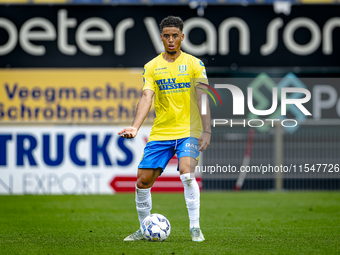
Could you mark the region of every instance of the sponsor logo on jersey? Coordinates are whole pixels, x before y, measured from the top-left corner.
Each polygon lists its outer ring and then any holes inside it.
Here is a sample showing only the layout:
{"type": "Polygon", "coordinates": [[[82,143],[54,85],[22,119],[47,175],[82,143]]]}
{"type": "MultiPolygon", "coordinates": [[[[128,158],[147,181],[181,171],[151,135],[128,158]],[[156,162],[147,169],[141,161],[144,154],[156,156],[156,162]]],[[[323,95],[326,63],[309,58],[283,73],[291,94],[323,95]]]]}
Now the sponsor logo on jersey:
{"type": "Polygon", "coordinates": [[[203,66],[204,66],[204,63],[201,61],[199,61],[200,65],[203,66]]]}
{"type": "Polygon", "coordinates": [[[198,148],[198,145],[187,143],[186,142],[186,147],[194,148],[194,149],[198,150],[199,146],[198,148]]]}
{"type": "Polygon", "coordinates": [[[164,79],[156,80],[156,84],[157,84],[160,90],[168,90],[177,89],[186,88],[190,88],[190,82],[188,82],[176,83],[176,78],[167,78],[169,79],[164,79]]]}
{"type": "Polygon", "coordinates": [[[167,69],[167,67],[161,67],[163,68],[159,68],[155,69],[155,71],[167,69]]]}

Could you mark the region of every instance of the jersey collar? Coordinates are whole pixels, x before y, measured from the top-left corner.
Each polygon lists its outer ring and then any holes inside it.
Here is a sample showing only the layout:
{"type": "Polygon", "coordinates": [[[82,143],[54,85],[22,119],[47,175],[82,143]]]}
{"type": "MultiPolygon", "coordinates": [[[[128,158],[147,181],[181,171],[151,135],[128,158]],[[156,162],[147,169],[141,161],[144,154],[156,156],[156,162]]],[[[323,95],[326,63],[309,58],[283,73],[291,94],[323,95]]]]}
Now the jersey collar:
{"type": "Polygon", "coordinates": [[[178,58],[175,58],[177,59],[173,62],[169,62],[165,60],[163,56],[164,54],[164,53],[163,51],[160,55],[162,60],[163,61],[168,64],[174,64],[181,60],[183,57],[184,53],[181,51],[180,50],[181,53],[178,58]]]}

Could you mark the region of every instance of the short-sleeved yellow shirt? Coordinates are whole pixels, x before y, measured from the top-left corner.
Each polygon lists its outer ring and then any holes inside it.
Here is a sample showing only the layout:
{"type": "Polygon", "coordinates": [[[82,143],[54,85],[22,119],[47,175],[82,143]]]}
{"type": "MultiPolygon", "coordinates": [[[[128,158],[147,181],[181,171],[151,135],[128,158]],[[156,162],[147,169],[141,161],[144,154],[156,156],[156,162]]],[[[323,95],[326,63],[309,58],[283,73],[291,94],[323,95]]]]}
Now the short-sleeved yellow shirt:
{"type": "Polygon", "coordinates": [[[201,119],[197,103],[196,90],[196,84],[195,79],[200,78],[207,84],[207,78],[204,63],[197,58],[182,51],[180,55],[173,63],[167,62],[163,57],[163,52],[145,65],[143,73],[143,90],[149,89],[155,92],[155,97],[154,101],[156,117],[150,134],[149,141],[173,140],[188,137],[194,137],[199,138],[202,131],[201,119]]]}

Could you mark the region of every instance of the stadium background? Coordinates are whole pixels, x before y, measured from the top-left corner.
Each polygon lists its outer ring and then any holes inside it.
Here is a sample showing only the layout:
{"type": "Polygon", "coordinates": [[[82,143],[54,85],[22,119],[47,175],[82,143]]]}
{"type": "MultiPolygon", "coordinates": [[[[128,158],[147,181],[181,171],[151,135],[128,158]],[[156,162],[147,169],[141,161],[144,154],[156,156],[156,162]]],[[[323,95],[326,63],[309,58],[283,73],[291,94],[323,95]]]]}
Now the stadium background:
{"type": "MultiPolygon", "coordinates": [[[[243,85],[242,90],[255,80],[265,76],[265,80],[279,84],[283,79],[291,76],[296,83],[302,82],[312,93],[312,101],[306,106],[313,115],[299,121],[299,127],[292,132],[277,127],[266,130],[255,130],[252,154],[250,165],[269,164],[339,164],[340,117],[340,93],[338,83],[340,69],[339,60],[340,22],[338,1],[96,1],[1,1],[0,16],[0,194],[110,194],[116,192],[133,191],[137,166],[149,133],[154,113],[150,113],[137,138],[133,140],[121,140],[117,134],[120,128],[131,123],[142,88],[142,66],[162,50],[158,26],[164,16],[173,15],[183,17],[187,39],[183,43],[183,50],[202,59],[206,66],[209,77],[215,79],[248,79],[249,83],[243,85]]],[[[291,174],[248,174],[242,189],[255,190],[339,190],[339,172],[327,173],[304,172],[291,174]]],[[[231,128],[213,128],[211,145],[202,157],[202,164],[213,165],[242,165],[248,138],[248,128],[235,127],[231,128]]],[[[238,174],[201,174],[199,181],[203,190],[233,190],[238,174]]],[[[182,185],[176,172],[177,159],[173,158],[163,176],[155,184],[154,191],[182,191],[182,185]]],[[[233,118],[231,112],[232,101],[229,94],[224,96],[225,108],[215,108],[211,99],[212,118],[233,118]]],[[[271,98],[266,85],[258,91],[266,97],[271,98]]],[[[291,111],[289,116],[299,118],[291,111]]],[[[245,118],[251,116],[246,111],[245,118]]]]}

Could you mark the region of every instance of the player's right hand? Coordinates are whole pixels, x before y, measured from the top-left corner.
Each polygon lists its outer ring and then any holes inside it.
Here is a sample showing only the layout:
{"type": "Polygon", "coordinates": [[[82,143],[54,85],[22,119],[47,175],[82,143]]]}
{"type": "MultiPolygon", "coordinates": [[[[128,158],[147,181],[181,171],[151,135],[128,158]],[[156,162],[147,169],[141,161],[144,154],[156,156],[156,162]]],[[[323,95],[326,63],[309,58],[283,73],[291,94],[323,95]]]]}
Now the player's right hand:
{"type": "Polygon", "coordinates": [[[132,127],[129,127],[125,128],[118,132],[119,135],[123,138],[131,139],[136,137],[136,136],[138,132],[138,130],[136,128],[132,127]]]}

